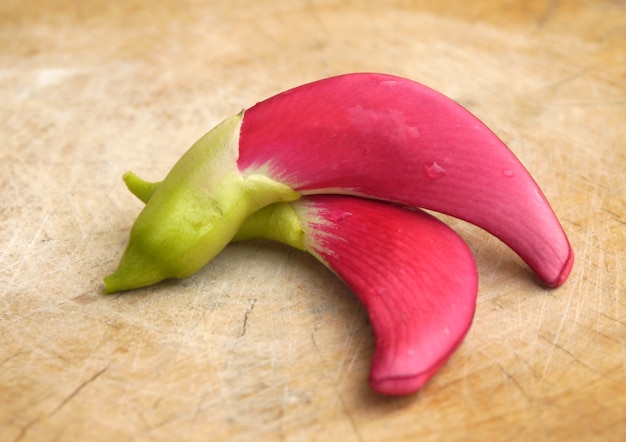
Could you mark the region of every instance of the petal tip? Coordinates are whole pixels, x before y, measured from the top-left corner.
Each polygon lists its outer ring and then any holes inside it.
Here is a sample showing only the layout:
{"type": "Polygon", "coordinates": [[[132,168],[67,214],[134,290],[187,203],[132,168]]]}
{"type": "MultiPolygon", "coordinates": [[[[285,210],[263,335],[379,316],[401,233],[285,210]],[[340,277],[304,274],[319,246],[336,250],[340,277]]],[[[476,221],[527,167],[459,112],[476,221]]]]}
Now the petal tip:
{"type": "Polygon", "coordinates": [[[380,394],[391,396],[403,396],[415,393],[424,386],[425,383],[432,377],[433,373],[421,373],[416,375],[381,377],[370,377],[369,382],[370,385],[373,390],[380,394]]]}
{"type": "Polygon", "coordinates": [[[574,253],[572,248],[570,246],[568,256],[562,269],[555,280],[551,281],[547,284],[549,288],[557,288],[561,286],[568,278],[570,274],[574,264],[575,259],[574,258],[574,253]]]}

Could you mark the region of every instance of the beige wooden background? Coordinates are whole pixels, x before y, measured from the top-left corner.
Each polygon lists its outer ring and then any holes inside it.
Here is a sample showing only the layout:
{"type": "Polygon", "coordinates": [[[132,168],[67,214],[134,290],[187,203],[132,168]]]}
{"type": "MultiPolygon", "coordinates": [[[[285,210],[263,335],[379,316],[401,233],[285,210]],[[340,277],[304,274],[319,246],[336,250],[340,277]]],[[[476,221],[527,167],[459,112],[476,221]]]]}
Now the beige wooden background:
{"type": "Polygon", "coordinates": [[[626,304],[625,299],[626,213],[624,169],[626,165],[626,3],[622,0],[557,1],[547,0],[412,1],[136,0],[2,0],[0,12],[0,439],[10,441],[320,440],[361,441],[416,440],[598,440],[626,440],[626,304]],[[430,85],[465,105],[503,138],[540,183],[571,238],[577,259],[570,281],[556,291],[544,291],[514,253],[475,227],[450,219],[475,252],[480,271],[480,292],[475,322],[463,345],[436,377],[417,395],[393,399],[373,395],[365,383],[374,343],[363,309],[342,283],[309,256],[275,244],[260,242],[231,246],[196,276],[117,296],[103,296],[101,279],[115,268],[140,204],[126,191],[119,176],[129,168],[149,179],[160,179],[192,142],[223,118],[284,89],[326,76],[353,71],[379,71],[402,75],[430,85]]]}

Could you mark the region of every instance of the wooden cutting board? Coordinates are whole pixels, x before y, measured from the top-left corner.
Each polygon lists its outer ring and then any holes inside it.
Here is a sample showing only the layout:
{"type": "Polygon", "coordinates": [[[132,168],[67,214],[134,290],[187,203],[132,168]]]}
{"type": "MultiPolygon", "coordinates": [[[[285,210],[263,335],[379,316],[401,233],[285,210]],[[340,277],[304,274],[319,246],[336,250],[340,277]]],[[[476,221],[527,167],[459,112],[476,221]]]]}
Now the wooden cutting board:
{"type": "Polygon", "coordinates": [[[555,1],[280,1],[132,1],[4,0],[0,5],[0,431],[1,440],[289,440],[387,441],[392,440],[626,440],[626,304],[625,300],[626,214],[623,171],[626,166],[626,4],[623,0],[555,1]],[[314,79],[352,71],[381,71],[405,76],[430,85],[465,105],[502,137],[540,183],[569,235],[578,259],[568,282],[559,290],[545,291],[511,250],[477,228],[446,218],[472,246],[480,271],[480,293],[474,324],[463,345],[418,395],[392,399],[372,394],[366,381],[373,349],[372,332],[363,309],[340,281],[308,255],[269,242],[232,245],[195,276],[116,296],[103,296],[101,279],[115,268],[140,205],[124,188],[119,176],[128,169],[157,181],[198,137],[222,119],[277,92],[314,79]]]}

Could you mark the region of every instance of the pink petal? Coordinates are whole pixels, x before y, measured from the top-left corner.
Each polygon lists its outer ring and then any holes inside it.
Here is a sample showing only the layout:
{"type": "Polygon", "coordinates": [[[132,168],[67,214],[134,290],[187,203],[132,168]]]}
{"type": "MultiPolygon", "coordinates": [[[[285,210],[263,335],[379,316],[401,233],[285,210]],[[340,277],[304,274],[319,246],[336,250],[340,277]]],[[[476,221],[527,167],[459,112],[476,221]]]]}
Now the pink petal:
{"type": "Polygon", "coordinates": [[[568,239],[545,197],[531,176],[507,147],[481,122],[461,106],[435,91],[409,80],[383,74],[349,74],[307,84],[280,94],[256,105],[245,112],[241,133],[238,167],[244,174],[263,173],[305,194],[338,193],[357,195],[431,209],[464,219],[485,229],[498,237],[518,253],[548,286],[555,287],[565,282],[573,264],[573,255],[568,239]]]}
{"type": "Polygon", "coordinates": [[[307,197],[291,204],[303,223],[306,247],[347,283],[366,308],[376,337],[376,348],[371,368],[370,383],[374,390],[385,394],[400,395],[414,392],[423,386],[446,361],[459,345],[470,327],[474,312],[477,293],[477,269],[471,252],[465,243],[455,232],[442,222],[420,210],[407,210],[391,204],[352,197],[323,195],[307,197]]]}

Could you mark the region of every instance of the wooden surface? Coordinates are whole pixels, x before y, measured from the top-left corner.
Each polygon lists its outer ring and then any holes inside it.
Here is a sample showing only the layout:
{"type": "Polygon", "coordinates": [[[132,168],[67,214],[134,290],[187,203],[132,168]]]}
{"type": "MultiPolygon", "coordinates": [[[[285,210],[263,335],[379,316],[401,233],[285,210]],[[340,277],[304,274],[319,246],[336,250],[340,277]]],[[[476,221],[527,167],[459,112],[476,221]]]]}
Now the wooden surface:
{"type": "Polygon", "coordinates": [[[625,300],[626,214],[624,171],[626,164],[626,4],[623,0],[555,1],[278,1],[148,1],[2,0],[0,8],[0,440],[146,440],[317,440],[366,441],[411,440],[626,440],[626,304],[625,300]],[[474,250],[480,270],[480,292],[475,321],[467,339],[439,374],[416,396],[392,399],[374,395],[365,383],[373,348],[372,332],[362,308],[343,284],[311,257],[275,244],[259,242],[232,246],[195,276],[118,296],[103,296],[101,279],[115,268],[140,204],[124,188],[120,175],[129,168],[149,179],[160,179],[197,137],[226,117],[286,88],[323,77],[351,71],[381,71],[409,77],[432,86],[468,107],[508,143],[541,185],[570,236],[577,258],[570,280],[559,290],[544,291],[513,252],[478,228],[450,219],[474,250]]]}

